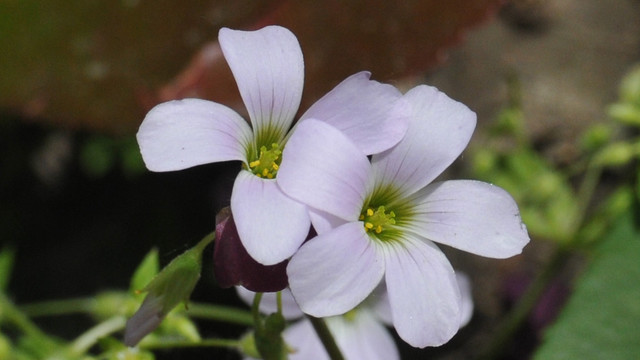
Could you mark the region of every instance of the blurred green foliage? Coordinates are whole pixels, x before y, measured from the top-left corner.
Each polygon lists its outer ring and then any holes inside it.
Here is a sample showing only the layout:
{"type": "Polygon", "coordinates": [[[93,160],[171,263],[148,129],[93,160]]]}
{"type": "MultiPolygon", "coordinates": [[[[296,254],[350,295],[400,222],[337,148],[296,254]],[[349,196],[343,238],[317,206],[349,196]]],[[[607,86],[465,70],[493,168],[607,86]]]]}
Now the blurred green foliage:
{"type": "Polygon", "coordinates": [[[575,359],[592,360],[601,359],[630,360],[637,359],[640,352],[640,342],[638,342],[638,332],[640,324],[640,252],[640,232],[634,228],[631,214],[626,214],[616,224],[595,250],[594,258],[589,267],[577,282],[575,292],[556,322],[545,334],[543,344],[534,357],[535,360],[575,359]]]}

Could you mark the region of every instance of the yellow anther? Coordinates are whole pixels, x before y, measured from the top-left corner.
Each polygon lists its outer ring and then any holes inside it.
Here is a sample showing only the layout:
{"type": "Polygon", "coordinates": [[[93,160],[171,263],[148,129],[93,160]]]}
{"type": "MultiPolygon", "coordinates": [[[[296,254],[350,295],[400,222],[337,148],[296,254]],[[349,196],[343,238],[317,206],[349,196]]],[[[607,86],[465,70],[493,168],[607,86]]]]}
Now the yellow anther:
{"type": "Polygon", "coordinates": [[[366,208],[364,212],[359,215],[359,220],[364,222],[365,231],[369,233],[369,230],[375,231],[376,234],[380,234],[384,232],[390,226],[396,224],[395,213],[392,211],[387,212],[384,206],[378,206],[377,208],[371,207],[366,208]]]}
{"type": "Polygon", "coordinates": [[[259,156],[255,158],[248,159],[248,168],[252,173],[261,178],[266,178],[271,179],[275,178],[279,169],[280,157],[282,151],[280,147],[277,143],[273,143],[269,149],[267,146],[261,146],[258,152],[259,156]]]}

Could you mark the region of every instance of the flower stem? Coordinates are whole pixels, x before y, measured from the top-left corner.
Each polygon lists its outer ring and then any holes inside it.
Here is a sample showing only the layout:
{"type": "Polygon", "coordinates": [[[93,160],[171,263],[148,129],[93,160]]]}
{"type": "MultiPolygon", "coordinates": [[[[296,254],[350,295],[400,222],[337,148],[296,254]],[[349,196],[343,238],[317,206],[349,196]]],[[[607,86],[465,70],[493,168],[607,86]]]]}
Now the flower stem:
{"type": "Polygon", "coordinates": [[[38,302],[36,303],[21,305],[19,307],[21,311],[30,317],[34,317],[53,316],[74,314],[83,313],[93,313],[95,310],[95,298],[74,298],[72,299],[54,300],[38,302]]]}
{"type": "Polygon", "coordinates": [[[240,343],[237,339],[218,339],[212,338],[210,339],[204,339],[197,341],[171,340],[162,339],[157,341],[149,342],[142,342],[139,346],[144,349],[151,350],[177,348],[211,347],[216,347],[235,348],[239,347],[240,343]]]}
{"type": "Polygon", "coordinates": [[[189,309],[184,313],[190,317],[202,319],[213,320],[241,325],[245,325],[250,326],[254,324],[253,315],[249,312],[245,310],[231,307],[207,304],[195,303],[189,303],[189,309]]]}
{"type": "Polygon", "coordinates": [[[529,314],[535,306],[549,283],[565,263],[570,254],[569,250],[563,247],[556,250],[545,267],[538,275],[530,285],[524,294],[512,309],[502,320],[495,331],[491,341],[478,358],[487,360],[499,358],[507,345],[524,322],[529,314]]]}
{"type": "MultiPolygon", "coordinates": [[[[94,314],[96,302],[95,298],[73,298],[75,299],[52,300],[23,305],[19,307],[24,314],[30,317],[57,316],[83,313],[86,314],[94,314]]],[[[232,307],[209,304],[189,302],[189,308],[184,314],[192,318],[217,321],[249,326],[253,325],[253,318],[251,313],[243,309],[232,307]]]]}
{"type": "Polygon", "coordinates": [[[114,316],[98,324],[84,333],[75,340],[74,340],[70,346],[70,350],[73,355],[78,356],[82,355],[98,342],[98,340],[113,333],[124,329],[126,322],[126,318],[123,316],[114,316]]]}
{"type": "Polygon", "coordinates": [[[4,293],[0,292],[0,310],[2,310],[2,315],[7,321],[12,323],[26,335],[35,338],[39,338],[44,339],[49,337],[41,330],[22,312],[14,305],[12,301],[8,299],[4,293]]]}
{"type": "Polygon", "coordinates": [[[252,311],[253,323],[257,330],[262,330],[263,326],[263,324],[260,313],[259,309],[259,305],[261,301],[263,293],[259,292],[255,294],[253,301],[252,307],[252,311]]]}
{"type": "Polygon", "coordinates": [[[343,356],[335,341],[335,340],[323,319],[307,315],[320,339],[324,346],[331,360],[344,360],[343,356]]]}

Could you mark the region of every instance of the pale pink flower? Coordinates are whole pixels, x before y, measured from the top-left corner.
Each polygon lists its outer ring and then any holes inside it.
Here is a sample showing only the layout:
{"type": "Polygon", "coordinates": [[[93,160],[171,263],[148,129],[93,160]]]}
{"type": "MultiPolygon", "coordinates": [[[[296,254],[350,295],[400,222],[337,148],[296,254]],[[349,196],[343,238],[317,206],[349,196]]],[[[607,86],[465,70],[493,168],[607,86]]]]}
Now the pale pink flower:
{"type": "Polygon", "coordinates": [[[462,316],[462,303],[453,268],[435,242],[486,257],[505,258],[518,254],[530,240],[516,204],[510,195],[500,188],[483,182],[468,180],[433,182],[461,153],[468,144],[476,123],[475,114],[462,104],[452,100],[435,88],[419,85],[404,96],[412,110],[406,135],[396,146],[369,159],[351,140],[329,124],[311,120],[302,123],[287,143],[278,184],[286,194],[310,207],[312,222],[319,235],[305,243],[290,260],[287,269],[290,288],[298,304],[304,312],[317,317],[345,314],[363,301],[384,278],[388,291],[394,326],[402,339],[415,347],[436,346],[447,342],[458,330],[462,316]]]}
{"type": "MultiPolygon", "coordinates": [[[[295,36],[287,29],[277,26],[269,26],[256,31],[239,31],[222,28],[219,33],[219,41],[223,54],[233,73],[249,116],[251,126],[235,111],[218,103],[196,99],[187,99],[162,103],[149,112],[140,127],[137,137],[145,163],[151,171],[173,171],[208,163],[237,160],[242,162],[243,166],[235,181],[231,197],[231,208],[241,240],[248,253],[261,264],[270,265],[278,263],[291,256],[305,239],[310,225],[309,217],[305,206],[282,193],[277,184],[277,175],[282,156],[302,95],[304,72],[302,52],[295,36]]],[[[404,111],[403,106],[395,102],[402,96],[394,87],[369,80],[370,73],[362,72],[348,78],[308,109],[299,121],[312,118],[323,121],[340,129],[365,154],[377,153],[387,149],[398,142],[406,130],[406,118],[389,115],[395,111],[404,111]]]]}

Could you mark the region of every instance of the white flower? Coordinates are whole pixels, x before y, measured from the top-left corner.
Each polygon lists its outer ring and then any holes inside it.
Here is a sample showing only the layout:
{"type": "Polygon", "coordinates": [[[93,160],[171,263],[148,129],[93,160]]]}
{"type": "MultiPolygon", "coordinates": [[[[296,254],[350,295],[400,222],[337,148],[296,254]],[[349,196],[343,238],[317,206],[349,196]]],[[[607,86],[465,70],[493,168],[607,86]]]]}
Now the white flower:
{"type": "MultiPolygon", "coordinates": [[[[356,308],[343,315],[333,316],[324,319],[338,346],[346,360],[392,360],[400,358],[397,348],[385,325],[392,325],[392,319],[388,296],[384,286],[379,286],[374,293],[356,308]]],[[[288,326],[285,330],[283,335],[287,344],[295,351],[289,355],[289,360],[329,360],[326,351],[310,321],[305,317],[288,326]]],[[[471,318],[473,310],[470,281],[464,273],[456,272],[456,279],[460,290],[463,307],[460,327],[465,326],[471,318]]],[[[288,289],[284,289],[282,293],[282,304],[283,316],[288,320],[295,320],[301,318],[303,314],[288,289]]],[[[260,311],[269,314],[277,311],[276,293],[264,293],[260,305],[260,311]]],[[[236,289],[240,298],[250,306],[253,302],[254,293],[238,285],[236,289]]]]}
{"type": "MultiPolygon", "coordinates": [[[[296,38],[289,30],[277,26],[271,26],[255,31],[237,31],[224,28],[220,30],[219,41],[223,54],[233,73],[250,119],[251,127],[238,113],[223,105],[209,101],[194,99],[166,102],[155,107],[148,113],[140,127],[137,137],[143,158],[148,168],[153,171],[173,171],[207,163],[236,160],[243,162],[243,168],[236,178],[231,198],[231,207],[241,240],[249,254],[257,261],[265,265],[276,264],[291,256],[305,239],[310,225],[308,214],[305,206],[283,194],[277,186],[277,175],[283,150],[300,103],[303,88],[304,68],[302,53],[296,38]]],[[[402,95],[394,87],[369,80],[370,73],[362,72],[349,77],[311,107],[299,120],[317,119],[337,127],[366,154],[381,152],[396,144],[404,134],[406,127],[406,117],[389,117],[389,112],[405,111],[401,103],[394,104],[402,95]]]]}
{"type": "MultiPolygon", "coordinates": [[[[387,299],[383,291],[378,291],[375,296],[361,306],[344,315],[330,317],[325,319],[327,326],[332,334],[337,345],[346,360],[391,360],[400,359],[399,354],[393,338],[385,326],[385,321],[388,317],[388,307],[385,303],[387,299]]],[[[285,329],[283,336],[287,344],[292,350],[288,358],[292,360],[329,360],[328,354],[310,321],[306,318],[301,318],[303,315],[289,291],[285,288],[282,292],[283,314],[287,320],[295,320],[301,317],[285,329]]],[[[260,306],[260,311],[266,314],[276,312],[276,293],[264,293],[260,306]]],[[[255,293],[240,287],[236,287],[238,294],[247,304],[251,304],[255,293]]]]}
{"type": "Polygon", "coordinates": [[[401,338],[415,347],[436,346],[447,342],[458,330],[462,315],[460,294],[452,267],[435,242],[487,257],[506,258],[519,253],[530,240],[514,200],[502,189],[484,182],[466,180],[431,182],[456,159],[467,145],[475,126],[475,114],[462,104],[452,100],[434,88],[420,85],[403,96],[413,109],[406,135],[395,147],[373,156],[371,160],[347,138],[329,124],[310,120],[301,124],[288,142],[279,176],[279,185],[286,194],[312,208],[312,222],[319,235],[305,243],[290,260],[287,269],[291,291],[304,313],[319,317],[342,314],[352,309],[365,299],[384,277],[388,290],[393,323],[401,338]]]}

